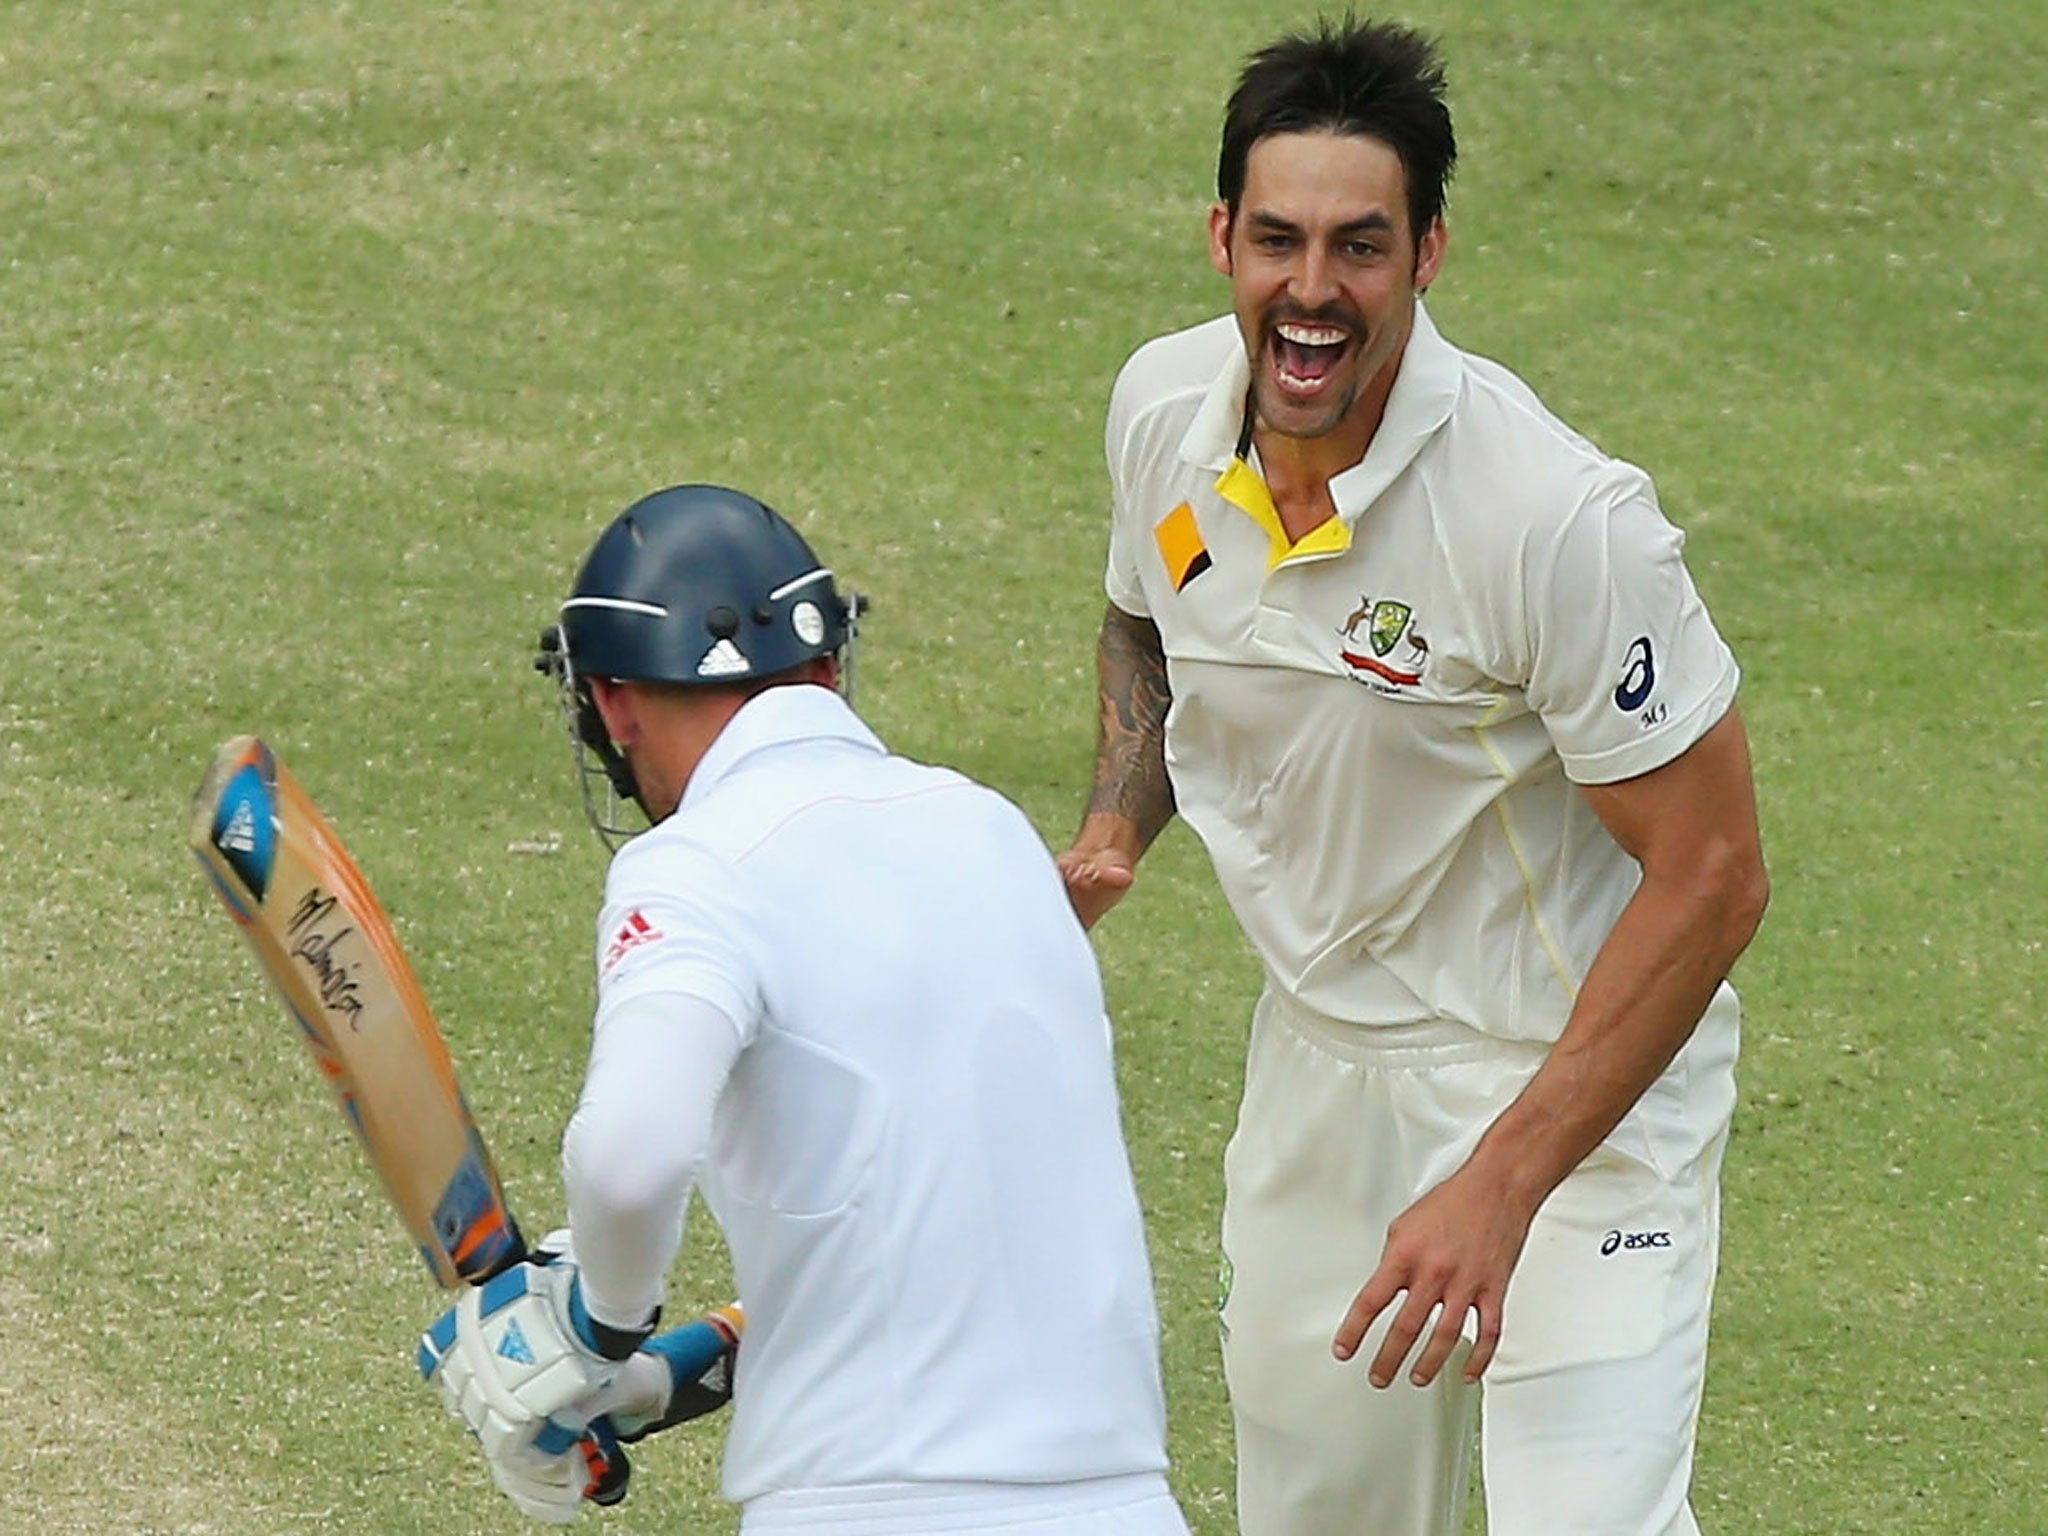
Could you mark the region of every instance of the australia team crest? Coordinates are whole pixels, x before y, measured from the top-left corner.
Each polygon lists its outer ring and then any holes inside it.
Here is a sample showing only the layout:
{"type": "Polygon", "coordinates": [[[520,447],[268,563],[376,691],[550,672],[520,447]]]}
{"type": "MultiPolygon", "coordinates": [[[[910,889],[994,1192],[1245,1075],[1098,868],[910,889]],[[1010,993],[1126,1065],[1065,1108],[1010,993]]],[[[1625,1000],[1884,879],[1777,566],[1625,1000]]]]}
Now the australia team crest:
{"type": "Polygon", "coordinates": [[[1418,632],[1412,607],[1396,599],[1362,597],[1359,606],[1353,610],[1338,631],[1345,641],[1338,658],[1362,680],[1403,689],[1420,685],[1429,657],[1428,641],[1418,632]]]}

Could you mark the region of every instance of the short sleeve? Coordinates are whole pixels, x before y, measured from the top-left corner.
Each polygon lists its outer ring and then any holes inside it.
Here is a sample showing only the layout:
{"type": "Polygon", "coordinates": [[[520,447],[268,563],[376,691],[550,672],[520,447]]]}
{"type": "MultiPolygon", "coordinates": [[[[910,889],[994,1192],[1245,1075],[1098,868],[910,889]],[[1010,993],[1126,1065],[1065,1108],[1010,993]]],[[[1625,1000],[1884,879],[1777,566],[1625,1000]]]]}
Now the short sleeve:
{"type": "Polygon", "coordinates": [[[736,874],[711,852],[685,839],[647,835],[624,846],[611,863],[597,935],[598,1022],[612,1009],[647,994],[687,995],[711,1004],[733,1022],[744,1044],[751,1040],[763,1009],[762,989],[745,910],[746,894],[736,874]]]}
{"type": "Polygon", "coordinates": [[[1547,544],[1528,549],[1525,615],[1530,629],[1529,703],[1543,720],[1571,780],[1587,784],[1612,783],[1644,774],[1680,756],[1724,715],[1734,700],[1740,674],[1733,656],[1715,627],[1683,560],[1684,535],[1661,512],[1645,476],[1614,484],[1584,501],[1547,544]]]}
{"type": "Polygon", "coordinates": [[[1120,373],[1112,395],[1105,426],[1105,450],[1111,494],[1111,529],[1104,585],[1108,600],[1123,612],[1139,617],[1150,617],[1150,606],[1141,584],[1140,561],[1148,531],[1138,526],[1129,491],[1135,447],[1134,436],[1131,364],[1120,373]]]}

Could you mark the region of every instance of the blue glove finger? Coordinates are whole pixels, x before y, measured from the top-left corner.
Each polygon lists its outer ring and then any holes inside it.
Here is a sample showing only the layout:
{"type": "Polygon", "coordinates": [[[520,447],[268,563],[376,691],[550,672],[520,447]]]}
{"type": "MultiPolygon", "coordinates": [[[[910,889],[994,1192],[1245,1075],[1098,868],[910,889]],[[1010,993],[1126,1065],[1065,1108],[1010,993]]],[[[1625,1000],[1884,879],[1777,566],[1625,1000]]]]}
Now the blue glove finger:
{"type": "Polygon", "coordinates": [[[457,1330],[456,1309],[450,1308],[421,1336],[417,1357],[418,1368],[423,1379],[431,1381],[454,1343],[457,1330]]]}

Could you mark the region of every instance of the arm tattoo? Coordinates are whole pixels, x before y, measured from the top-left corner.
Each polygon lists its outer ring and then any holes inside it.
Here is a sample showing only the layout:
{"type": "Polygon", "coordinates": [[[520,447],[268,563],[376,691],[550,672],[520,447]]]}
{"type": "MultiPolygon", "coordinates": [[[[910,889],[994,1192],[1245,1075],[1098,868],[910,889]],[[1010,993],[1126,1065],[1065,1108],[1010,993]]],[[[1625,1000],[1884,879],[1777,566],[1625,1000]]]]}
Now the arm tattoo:
{"type": "Polygon", "coordinates": [[[1164,723],[1170,699],[1165,658],[1157,628],[1151,620],[1127,614],[1112,604],[1107,608],[1098,646],[1099,723],[1094,786],[1087,813],[1107,813],[1127,818],[1138,828],[1142,846],[1148,846],[1175,813],[1174,797],[1164,761],[1164,723]]]}

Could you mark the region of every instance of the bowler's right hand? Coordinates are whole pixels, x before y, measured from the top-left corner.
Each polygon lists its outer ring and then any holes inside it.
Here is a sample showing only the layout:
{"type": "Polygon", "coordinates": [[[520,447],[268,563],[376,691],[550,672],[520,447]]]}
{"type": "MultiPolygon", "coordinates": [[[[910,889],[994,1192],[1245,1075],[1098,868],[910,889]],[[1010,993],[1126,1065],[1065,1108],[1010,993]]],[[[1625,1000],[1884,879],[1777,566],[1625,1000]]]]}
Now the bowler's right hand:
{"type": "Polygon", "coordinates": [[[1084,929],[1091,929],[1130,889],[1136,877],[1133,863],[1126,853],[1116,848],[1089,848],[1078,844],[1055,857],[1071,903],[1084,929]]]}

